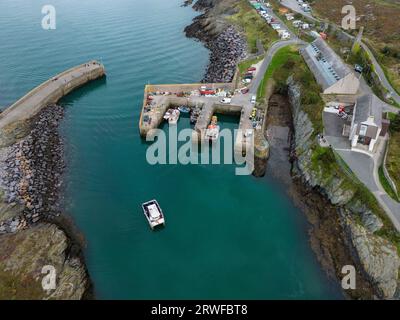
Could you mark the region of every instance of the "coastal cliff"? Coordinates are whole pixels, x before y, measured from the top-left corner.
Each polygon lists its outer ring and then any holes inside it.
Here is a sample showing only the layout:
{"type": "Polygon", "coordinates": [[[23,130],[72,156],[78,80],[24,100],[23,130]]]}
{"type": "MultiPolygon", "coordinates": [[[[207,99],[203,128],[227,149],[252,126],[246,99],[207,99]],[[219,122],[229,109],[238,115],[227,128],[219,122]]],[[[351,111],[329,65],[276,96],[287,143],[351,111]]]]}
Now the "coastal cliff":
{"type": "MultiPolygon", "coordinates": [[[[399,275],[400,261],[398,249],[389,236],[390,225],[388,221],[383,222],[382,212],[375,206],[373,201],[364,199],[358,186],[342,171],[346,169],[332,165],[341,160],[331,156],[333,152],[330,148],[322,149],[319,145],[316,130],[308,112],[301,105],[301,87],[290,77],[288,81],[288,94],[292,109],[294,128],[294,141],[293,150],[295,154],[295,159],[293,167],[293,174],[301,179],[306,186],[317,191],[329,200],[336,210],[323,212],[317,219],[337,221],[337,225],[332,224],[330,228],[337,228],[336,235],[339,239],[341,234],[345,243],[349,250],[357,271],[372,285],[373,296],[362,296],[366,298],[376,298],[386,299],[399,298],[399,290],[400,286],[399,275]]],[[[342,260],[335,260],[336,276],[341,277],[342,260]]],[[[332,256],[339,256],[342,252],[328,252],[332,256]]],[[[324,221],[314,222],[314,224],[320,224],[324,221]]],[[[329,250],[329,246],[324,249],[329,250]]]]}

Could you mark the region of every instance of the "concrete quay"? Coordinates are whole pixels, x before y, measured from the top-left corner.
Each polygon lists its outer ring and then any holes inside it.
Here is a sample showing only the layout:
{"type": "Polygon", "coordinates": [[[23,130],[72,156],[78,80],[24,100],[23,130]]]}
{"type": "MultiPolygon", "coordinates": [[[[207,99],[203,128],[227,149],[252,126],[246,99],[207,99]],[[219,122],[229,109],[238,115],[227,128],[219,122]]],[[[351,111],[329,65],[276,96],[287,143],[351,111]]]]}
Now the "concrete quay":
{"type": "MultiPolygon", "coordinates": [[[[143,106],[139,123],[140,134],[144,139],[154,129],[158,128],[162,121],[165,113],[169,108],[181,106],[186,106],[192,109],[197,108],[202,109],[194,128],[192,140],[197,141],[202,143],[206,142],[205,136],[205,132],[214,114],[223,114],[240,116],[238,129],[244,132],[248,129],[253,129],[252,122],[248,119],[254,106],[251,102],[251,94],[243,94],[236,91],[232,83],[208,84],[200,83],[202,84],[178,85],[160,85],[154,86],[150,85],[146,86],[145,91],[143,106]],[[203,96],[199,95],[199,87],[204,86],[220,92],[214,96],[203,96]],[[220,100],[224,97],[225,93],[230,93],[232,100],[230,104],[222,104],[220,100]]],[[[245,148],[243,137],[237,136],[235,144],[235,150],[240,151],[245,148]]]]}

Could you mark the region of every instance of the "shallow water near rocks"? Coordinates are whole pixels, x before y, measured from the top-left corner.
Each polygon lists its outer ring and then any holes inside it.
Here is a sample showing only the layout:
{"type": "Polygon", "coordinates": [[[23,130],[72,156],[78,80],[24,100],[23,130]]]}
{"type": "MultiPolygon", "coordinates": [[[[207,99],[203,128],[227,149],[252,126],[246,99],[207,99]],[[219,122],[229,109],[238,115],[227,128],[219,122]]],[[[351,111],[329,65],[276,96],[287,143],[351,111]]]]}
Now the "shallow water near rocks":
{"type": "MultiPolygon", "coordinates": [[[[308,242],[306,218],[294,205],[277,180],[268,177],[260,179],[234,175],[234,165],[173,165],[151,166],[146,161],[147,144],[139,138],[138,125],[144,85],[148,83],[191,83],[201,80],[208,61],[208,51],[199,43],[184,37],[183,30],[196,14],[191,8],[181,8],[182,0],[126,0],[104,1],[52,0],[57,12],[57,31],[41,30],[41,7],[46,1],[4,0],[0,4],[1,35],[0,50],[0,106],[9,105],[32,88],[60,71],[94,58],[103,61],[107,70],[107,80],[90,84],[63,99],[66,111],[62,132],[66,141],[67,173],[66,211],[70,213],[87,240],[85,254],[90,275],[94,281],[96,297],[106,299],[151,298],[155,299],[194,298],[259,299],[326,299],[343,297],[336,285],[329,281],[317,262],[308,242]],[[140,203],[154,198],[158,200],[166,216],[166,228],[156,232],[151,231],[141,211],[140,203]]],[[[236,128],[237,124],[233,119],[221,118],[222,128],[236,128]]],[[[181,118],[178,128],[189,127],[189,118],[181,118]]]]}

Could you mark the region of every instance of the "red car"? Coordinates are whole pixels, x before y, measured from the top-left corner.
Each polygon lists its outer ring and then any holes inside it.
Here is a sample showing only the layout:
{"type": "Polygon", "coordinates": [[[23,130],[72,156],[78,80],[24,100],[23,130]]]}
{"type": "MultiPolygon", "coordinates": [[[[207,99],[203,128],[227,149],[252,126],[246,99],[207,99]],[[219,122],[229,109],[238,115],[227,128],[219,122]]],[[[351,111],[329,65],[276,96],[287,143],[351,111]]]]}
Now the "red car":
{"type": "Polygon", "coordinates": [[[249,88],[245,87],[246,88],[242,88],[241,91],[242,94],[247,94],[249,92],[249,88]]]}
{"type": "Polygon", "coordinates": [[[252,72],[257,70],[256,69],[255,67],[251,67],[247,69],[248,72],[252,72]]]}

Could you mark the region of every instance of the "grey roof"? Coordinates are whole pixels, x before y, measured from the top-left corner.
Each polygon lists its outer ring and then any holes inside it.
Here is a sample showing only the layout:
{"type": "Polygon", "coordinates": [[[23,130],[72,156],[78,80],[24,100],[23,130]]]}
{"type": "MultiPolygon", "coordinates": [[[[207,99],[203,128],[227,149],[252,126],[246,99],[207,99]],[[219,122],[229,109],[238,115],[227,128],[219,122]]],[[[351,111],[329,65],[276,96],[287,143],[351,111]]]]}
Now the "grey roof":
{"type": "Polygon", "coordinates": [[[322,38],[318,38],[305,48],[301,52],[307,64],[313,73],[318,83],[322,86],[323,90],[328,88],[351,72],[351,71],[346,64],[344,64],[340,57],[332,50],[322,38]]]}
{"type": "Polygon", "coordinates": [[[382,101],[373,94],[365,94],[357,99],[355,108],[354,119],[354,123],[359,123],[363,122],[367,120],[369,116],[374,116],[374,121],[378,127],[382,127],[382,118],[383,108],[382,101]]]}

